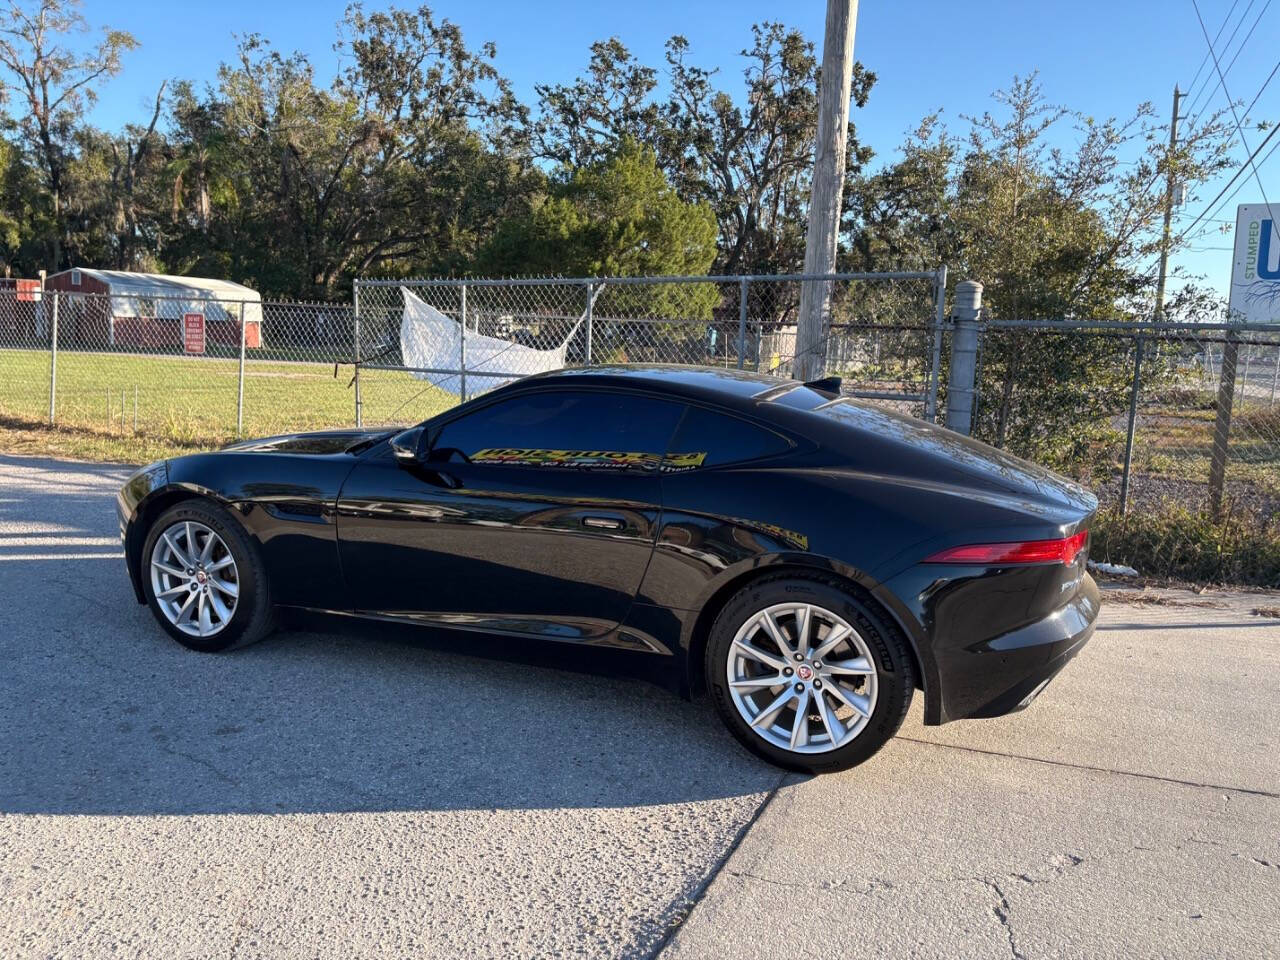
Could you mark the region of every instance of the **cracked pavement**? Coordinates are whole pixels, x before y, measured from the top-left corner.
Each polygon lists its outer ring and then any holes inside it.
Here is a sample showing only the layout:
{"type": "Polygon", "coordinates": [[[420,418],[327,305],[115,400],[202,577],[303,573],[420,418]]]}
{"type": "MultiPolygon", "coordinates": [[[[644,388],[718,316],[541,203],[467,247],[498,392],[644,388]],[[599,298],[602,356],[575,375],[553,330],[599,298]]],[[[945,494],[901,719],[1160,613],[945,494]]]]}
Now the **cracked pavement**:
{"type": "Polygon", "coordinates": [[[1004,718],[923,728],[917,703],[901,734],[871,761],[846,775],[814,779],[788,777],[667,947],[664,957],[1000,957],[1021,958],[1272,957],[1280,934],[1280,633],[1280,625],[1252,615],[1257,596],[1218,594],[1213,611],[1191,606],[1135,609],[1104,600],[1103,624],[1091,644],[1029,710],[1004,718]]]}
{"type": "Polygon", "coordinates": [[[132,600],[115,538],[112,496],[126,469],[0,456],[0,899],[0,957],[873,957],[1260,957],[1274,955],[1280,917],[1280,622],[1251,615],[1259,597],[1218,594],[1194,607],[1107,603],[1097,637],[1030,709],[1013,717],[923,728],[918,699],[899,737],[862,768],[822,779],[785,775],[744,755],[704,705],[688,704],[641,684],[512,665],[338,632],[287,632],[229,657],[198,656],[175,645],[132,600]]]}

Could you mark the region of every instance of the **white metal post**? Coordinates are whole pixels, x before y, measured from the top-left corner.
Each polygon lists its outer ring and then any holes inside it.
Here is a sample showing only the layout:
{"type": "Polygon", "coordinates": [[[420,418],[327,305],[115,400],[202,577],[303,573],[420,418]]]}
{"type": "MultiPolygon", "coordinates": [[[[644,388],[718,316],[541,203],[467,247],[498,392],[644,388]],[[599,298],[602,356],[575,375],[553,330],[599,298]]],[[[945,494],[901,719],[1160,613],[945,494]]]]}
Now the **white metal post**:
{"type": "Polygon", "coordinates": [[[239,311],[240,340],[239,349],[238,378],[237,419],[236,435],[238,439],[243,436],[244,381],[245,373],[246,329],[244,303],[241,301],[239,311]]]}
{"type": "Polygon", "coordinates": [[[746,346],[746,328],[748,309],[749,277],[743,275],[739,280],[739,306],[738,329],[738,340],[737,344],[738,354],[737,369],[744,369],[746,346]]]}
{"type": "Polygon", "coordinates": [[[593,357],[593,319],[594,283],[589,280],[586,285],[585,338],[585,365],[591,366],[593,357]]]}
{"type": "Polygon", "coordinates": [[[53,300],[51,326],[51,353],[50,386],[48,419],[51,426],[55,424],[56,396],[57,365],[58,326],[59,316],[59,295],[54,291],[53,300]]]}
{"type": "Polygon", "coordinates": [[[931,357],[931,367],[930,380],[925,412],[925,420],[936,424],[937,402],[939,383],[943,326],[945,322],[945,296],[947,277],[947,269],[945,265],[939,267],[935,279],[935,309],[934,328],[931,357]]]}
{"type": "Polygon", "coordinates": [[[354,388],[355,426],[360,429],[362,425],[361,357],[360,302],[359,292],[360,282],[357,278],[353,285],[353,353],[354,373],[353,378],[354,388]]]}
{"type": "Polygon", "coordinates": [[[955,325],[952,336],[950,373],[947,398],[948,403],[946,425],[950,429],[966,435],[971,433],[976,389],[976,363],[978,344],[978,320],[981,308],[983,285],[975,281],[964,281],[956,285],[953,309],[955,325]]]}
{"type": "Polygon", "coordinates": [[[467,332],[467,288],[464,283],[460,288],[461,309],[460,352],[460,401],[465,402],[467,398],[466,391],[466,354],[467,332]]]}

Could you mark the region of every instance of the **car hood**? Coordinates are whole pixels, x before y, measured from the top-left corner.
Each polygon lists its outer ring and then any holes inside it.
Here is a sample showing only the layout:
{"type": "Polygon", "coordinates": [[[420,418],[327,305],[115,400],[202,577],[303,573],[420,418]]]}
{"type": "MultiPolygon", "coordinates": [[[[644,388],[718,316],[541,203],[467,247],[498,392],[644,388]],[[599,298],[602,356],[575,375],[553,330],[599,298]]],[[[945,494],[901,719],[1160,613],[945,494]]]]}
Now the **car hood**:
{"type": "Polygon", "coordinates": [[[383,428],[346,429],[287,434],[257,439],[238,441],[223,448],[223,452],[258,452],[305,455],[331,455],[357,451],[368,446],[368,442],[391,436],[394,431],[383,428]]]}

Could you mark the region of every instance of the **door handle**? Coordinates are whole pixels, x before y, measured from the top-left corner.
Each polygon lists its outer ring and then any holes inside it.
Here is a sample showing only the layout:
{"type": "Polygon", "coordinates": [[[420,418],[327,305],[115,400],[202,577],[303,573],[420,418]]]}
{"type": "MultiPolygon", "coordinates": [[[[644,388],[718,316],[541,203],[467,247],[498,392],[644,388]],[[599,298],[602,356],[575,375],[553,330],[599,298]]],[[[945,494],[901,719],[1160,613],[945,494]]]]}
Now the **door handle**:
{"type": "Polygon", "coordinates": [[[624,527],[624,523],[621,519],[609,517],[597,516],[584,516],[582,519],[583,526],[596,529],[616,530],[620,530],[624,527]]]}

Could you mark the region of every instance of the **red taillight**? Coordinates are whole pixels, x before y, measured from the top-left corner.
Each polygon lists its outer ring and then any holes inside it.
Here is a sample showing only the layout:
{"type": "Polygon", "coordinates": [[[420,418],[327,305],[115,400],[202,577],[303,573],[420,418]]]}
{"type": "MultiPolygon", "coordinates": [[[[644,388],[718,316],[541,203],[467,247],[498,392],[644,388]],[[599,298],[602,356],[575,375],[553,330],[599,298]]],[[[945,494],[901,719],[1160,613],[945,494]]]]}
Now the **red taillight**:
{"type": "Polygon", "coordinates": [[[1087,529],[1067,538],[1046,540],[965,545],[946,549],[930,556],[923,562],[996,566],[1003,565],[1060,563],[1070,565],[1088,542],[1088,533],[1087,529]]]}

